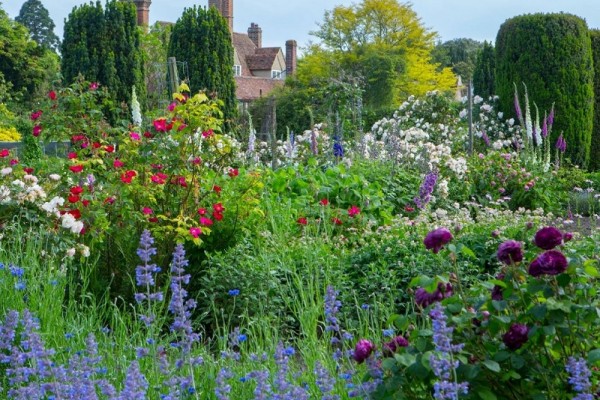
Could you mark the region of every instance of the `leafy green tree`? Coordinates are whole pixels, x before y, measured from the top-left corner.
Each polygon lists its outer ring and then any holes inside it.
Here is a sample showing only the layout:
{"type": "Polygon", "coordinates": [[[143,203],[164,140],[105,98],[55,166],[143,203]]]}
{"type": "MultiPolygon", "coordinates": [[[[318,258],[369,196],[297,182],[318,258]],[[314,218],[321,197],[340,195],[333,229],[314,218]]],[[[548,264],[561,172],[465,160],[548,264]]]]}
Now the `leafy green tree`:
{"type": "Polygon", "coordinates": [[[182,16],[176,22],[172,29],[168,53],[169,57],[174,57],[179,61],[187,61],[190,74],[189,86],[192,91],[205,90],[209,93],[216,95],[224,103],[223,110],[227,130],[237,114],[237,103],[235,95],[235,82],[232,71],[233,61],[233,49],[231,41],[231,34],[225,20],[213,6],[208,9],[196,6],[185,9],[182,16]]]}
{"type": "Polygon", "coordinates": [[[54,32],[55,25],[49,14],[48,10],[45,8],[40,0],[27,0],[23,3],[18,16],[14,19],[28,29],[32,39],[45,49],[49,49],[56,52],[60,45],[60,41],[58,37],[54,32]]]}
{"type": "Polygon", "coordinates": [[[423,94],[432,89],[449,90],[455,86],[455,78],[449,68],[439,70],[432,61],[431,56],[435,34],[425,28],[411,6],[394,0],[364,0],[358,4],[350,6],[337,6],[333,10],[325,12],[323,21],[313,35],[320,39],[320,43],[312,46],[306,51],[303,59],[299,60],[297,74],[299,81],[306,85],[316,82],[320,84],[330,78],[338,78],[342,75],[362,78],[364,94],[363,98],[364,110],[369,113],[386,112],[394,105],[411,94],[423,94]]]}
{"type": "Polygon", "coordinates": [[[478,54],[475,69],[473,75],[473,84],[475,93],[485,99],[496,94],[495,91],[495,57],[494,48],[491,43],[485,41],[481,50],[478,54]]]}
{"type": "Polygon", "coordinates": [[[65,24],[65,31],[61,51],[62,55],[61,70],[66,83],[74,83],[79,75],[83,75],[86,80],[99,83],[107,87],[115,100],[130,103],[132,89],[134,85],[141,100],[145,99],[145,90],[143,56],[140,44],[140,33],[137,27],[136,9],[133,3],[110,0],[104,10],[100,2],[85,4],[74,8],[65,24]]]}
{"type": "Polygon", "coordinates": [[[594,66],[594,107],[593,130],[591,142],[590,160],[589,169],[594,170],[600,170],[600,30],[594,28],[590,33],[594,66]]]}
{"type": "Polygon", "coordinates": [[[33,94],[42,83],[45,77],[45,72],[41,61],[45,56],[45,52],[43,48],[39,46],[29,38],[29,34],[24,26],[10,19],[4,10],[0,9],[0,75],[3,76],[5,81],[10,84],[13,92],[13,96],[17,98],[21,95],[28,93],[33,94]]]}
{"type": "Polygon", "coordinates": [[[527,85],[531,100],[535,102],[540,110],[549,110],[554,102],[556,115],[551,140],[555,141],[562,132],[567,142],[567,156],[575,163],[586,167],[589,160],[593,120],[594,90],[593,85],[594,75],[590,37],[586,22],[577,16],[561,13],[559,14],[533,14],[520,16],[509,19],[502,24],[496,38],[496,94],[500,95],[501,109],[506,112],[513,112],[514,83],[520,86],[522,82],[527,85]]]}
{"type": "Polygon", "coordinates": [[[478,53],[483,47],[482,42],[467,38],[460,38],[444,42],[436,45],[432,57],[434,62],[439,63],[441,67],[450,67],[455,74],[461,76],[465,83],[472,78],[476,63],[478,53]]]}

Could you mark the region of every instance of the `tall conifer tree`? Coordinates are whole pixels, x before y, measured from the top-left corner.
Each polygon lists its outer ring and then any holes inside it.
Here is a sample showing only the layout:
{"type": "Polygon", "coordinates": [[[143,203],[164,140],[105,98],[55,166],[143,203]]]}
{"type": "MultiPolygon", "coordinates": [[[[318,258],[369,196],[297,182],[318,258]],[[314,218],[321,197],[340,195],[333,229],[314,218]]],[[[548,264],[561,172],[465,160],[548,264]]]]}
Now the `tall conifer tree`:
{"type": "Polygon", "coordinates": [[[117,101],[130,102],[132,88],[135,84],[138,95],[142,100],[145,96],[143,56],[140,46],[140,34],[136,24],[136,9],[133,3],[113,0],[107,3],[104,10],[100,2],[85,4],[74,8],[65,24],[65,31],[61,49],[62,53],[61,71],[66,82],[71,83],[81,74],[89,81],[94,81],[106,86],[117,101]]]}
{"type": "Polygon", "coordinates": [[[231,121],[237,114],[237,107],[235,95],[235,81],[233,75],[233,49],[231,41],[231,35],[226,21],[214,7],[207,9],[195,6],[185,10],[174,26],[171,34],[168,55],[177,59],[188,63],[190,78],[189,85],[192,91],[205,90],[209,93],[213,93],[224,102],[224,117],[226,121],[231,121]]]}
{"type": "Polygon", "coordinates": [[[40,45],[41,47],[55,51],[57,50],[60,44],[59,38],[54,32],[55,25],[49,14],[48,10],[43,5],[40,0],[27,0],[22,6],[18,16],[14,19],[28,29],[32,39],[40,45]]]}

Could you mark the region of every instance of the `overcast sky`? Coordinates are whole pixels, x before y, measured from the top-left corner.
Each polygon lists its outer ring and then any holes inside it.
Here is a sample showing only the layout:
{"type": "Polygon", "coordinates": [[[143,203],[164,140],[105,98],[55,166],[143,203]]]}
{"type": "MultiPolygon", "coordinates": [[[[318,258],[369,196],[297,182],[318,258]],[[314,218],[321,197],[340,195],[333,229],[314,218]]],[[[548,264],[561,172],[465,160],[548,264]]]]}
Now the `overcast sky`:
{"type": "MultiPolygon", "coordinates": [[[[425,26],[438,33],[442,41],[465,37],[481,41],[485,40],[494,41],[499,27],[506,19],[518,15],[537,12],[567,12],[585,18],[590,28],[600,28],[600,0],[497,0],[493,1],[479,0],[413,0],[413,7],[425,26]]],[[[286,40],[295,39],[301,47],[315,39],[308,33],[318,28],[316,24],[322,21],[325,10],[331,10],[337,5],[351,5],[361,1],[354,0],[234,0],[234,31],[245,32],[252,21],[260,25],[263,31],[263,46],[284,46],[286,40]]],[[[152,0],[150,11],[151,24],[158,20],[175,22],[180,16],[185,8],[197,4],[203,6],[208,5],[208,0],[152,0]]],[[[64,20],[75,6],[86,3],[82,0],[41,0],[55,22],[57,35],[62,38],[64,20]]],[[[13,18],[18,15],[21,6],[25,0],[0,0],[5,11],[13,18]]]]}

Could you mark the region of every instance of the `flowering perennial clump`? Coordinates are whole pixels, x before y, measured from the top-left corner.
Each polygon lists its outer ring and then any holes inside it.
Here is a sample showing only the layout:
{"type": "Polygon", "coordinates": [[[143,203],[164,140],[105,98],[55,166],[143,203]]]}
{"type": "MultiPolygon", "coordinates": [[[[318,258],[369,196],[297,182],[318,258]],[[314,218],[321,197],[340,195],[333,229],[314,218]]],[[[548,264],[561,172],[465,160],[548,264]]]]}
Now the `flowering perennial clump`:
{"type": "Polygon", "coordinates": [[[434,384],[434,399],[458,399],[459,393],[468,394],[468,382],[457,383],[455,377],[455,371],[459,364],[454,358],[454,354],[459,352],[463,349],[464,344],[452,345],[452,335],[454,328],[448,326],[444,308],[440,303],[436,303],[430,313],[432,319],[433,331],[433,340],[435,347],[435,351],[430,357],[430,363],[433,371],[438,380],[434,384]]]}

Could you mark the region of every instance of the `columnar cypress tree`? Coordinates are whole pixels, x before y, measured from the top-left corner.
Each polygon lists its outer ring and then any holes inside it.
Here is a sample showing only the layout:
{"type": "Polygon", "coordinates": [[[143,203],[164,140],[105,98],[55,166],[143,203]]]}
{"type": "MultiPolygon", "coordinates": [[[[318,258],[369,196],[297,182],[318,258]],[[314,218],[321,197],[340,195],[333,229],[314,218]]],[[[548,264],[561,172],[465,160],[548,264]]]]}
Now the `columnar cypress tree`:
{"type": "Polygon", "coordinates": [[[600,30],[596,29],[590,31],[595,76],[594,81],[594,110],[593,129],[591,145],[589,169],[594,170],[600,170],[600,30]]]}
{"type": "Polygon", "coordinates": [[[495,89],[495,59],[494,48],[491,43],[485,41],[482,48],[477,57],[475,69],[473,75],[473,84],[475,93],[485,99],[489,98],[491,96],[496,94],[495,89]]]}
{"type": "Polygon", "coordinates": [[[100,2],[85,4],[73,9],[65,23],[63,43],[61,49],[62,55],[61,70],[66,83],[72,83],[80,73],[88,80],[97,82],[108,87],[115,99],[129,103],[131,95],[132,86],[136,86],[137,93],[143,99],[145,94],[143,56],[140,46],[140,34],[136,24],[136,9],[133,3],[113,0],[108,2],[105,11],[100,2]]]}
{"type": "Polygon", "coordinates": [[[563,132],[567,142],[567,154],[573,162],[585,166],[589,161],[593,114],[593,82],[594,76],[590,38],[585,20],[572,15],[562,14],[536,14],[520,16],[509,19],[501,26],[496,39],[496,92],[500,96],[501,108],[507,112],[514,113],[513,105],[514,83],[520,88],[524,82],[527,86],[531,98],[538,106],[540,110],[549,110],[554,102],[556,119],[551,140],[555,140],[563,132]]]}
{"type": "Polygon", "coordinates": [[[179,61],[187,61],[190,75],[189,85],[192,91],[205,90],[210,93],[215,93],[224,103],[223,111],[225,120],[230,122],[237,114],[237,105],[235,95],[235,82],[232,69],[233,63],[233,49],[231,41],[231,35],[226,21],[214,7],[207,9],[195,6],[191,8],[186,8],[174,26],[171,34],[168,55],[175,58],[179,61]]]}

